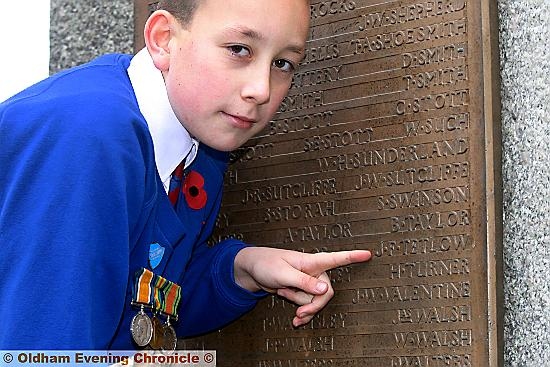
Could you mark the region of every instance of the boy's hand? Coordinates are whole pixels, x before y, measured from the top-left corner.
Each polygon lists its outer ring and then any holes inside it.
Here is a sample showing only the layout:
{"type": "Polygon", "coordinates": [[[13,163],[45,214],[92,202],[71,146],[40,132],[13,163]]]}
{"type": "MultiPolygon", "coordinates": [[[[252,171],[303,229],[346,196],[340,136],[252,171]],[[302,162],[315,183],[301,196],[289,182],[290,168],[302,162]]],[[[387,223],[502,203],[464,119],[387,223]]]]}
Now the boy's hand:
{"type": "Polygon", "coordinates": [[[235,258],[235,282],[244,288],[252,292],[262,290],[277,294],[299,305],[296,311],[296,317],[292,320],[295,327],[308,323],[328,302],[335,294],[326,271],[338,267],[354,263],[368,261],[372,254],[365,250],[343,251],[330,253],[326,252],[311,254],[274,248],[262,247],[249,247],[240,251],[235,258]]]}

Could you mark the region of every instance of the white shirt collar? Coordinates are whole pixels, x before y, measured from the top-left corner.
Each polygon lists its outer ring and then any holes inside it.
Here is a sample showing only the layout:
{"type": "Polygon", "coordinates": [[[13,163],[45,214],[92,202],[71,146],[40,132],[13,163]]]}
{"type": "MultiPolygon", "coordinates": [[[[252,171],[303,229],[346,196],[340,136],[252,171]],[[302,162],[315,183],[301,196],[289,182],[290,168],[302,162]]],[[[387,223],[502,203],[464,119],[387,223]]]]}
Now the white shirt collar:
{"type": "Polygon", "coordinates": [[[199,142],[192,138],[174,114],[168,98],[162,73],[156,68],[151,57],[145,47],[132,58],[128,71],[129,76],[141,112],[147,122],[153,141],[157,170],[166,190],[168,189],[171,174],[180,162],[185,158],[185,167],[189,166],[196,156],[199,142]]]}

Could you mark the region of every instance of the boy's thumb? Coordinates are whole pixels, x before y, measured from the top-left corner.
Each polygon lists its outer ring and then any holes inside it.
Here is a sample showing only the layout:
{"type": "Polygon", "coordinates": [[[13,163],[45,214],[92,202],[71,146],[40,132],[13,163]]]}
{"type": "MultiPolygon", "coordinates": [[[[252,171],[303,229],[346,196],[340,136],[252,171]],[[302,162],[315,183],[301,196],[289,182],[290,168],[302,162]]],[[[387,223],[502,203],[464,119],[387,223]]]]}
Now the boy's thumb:
{"type": "Polygon", "coordinates": [[[328,290],[328,286],[325,282],[318,280],[315,288],[316,292],[315,293],[319,295],[322,294],[323,294],[328,290]]]}

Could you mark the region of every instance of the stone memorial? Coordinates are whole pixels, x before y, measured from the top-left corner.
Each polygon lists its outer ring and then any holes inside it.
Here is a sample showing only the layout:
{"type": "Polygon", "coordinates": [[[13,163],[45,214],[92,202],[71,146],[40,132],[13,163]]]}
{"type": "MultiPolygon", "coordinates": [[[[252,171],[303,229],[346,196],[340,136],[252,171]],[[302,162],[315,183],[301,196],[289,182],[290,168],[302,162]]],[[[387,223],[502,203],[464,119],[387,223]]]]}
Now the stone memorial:
{"type": "MultiPolygon", "coordinates": [[[[495,35],[496,23],[495,6],[476,0],[418,0],[382,3],[366,0],[314,1],[310,4],[312,24],[305,60],[295,76],[291,90],[268,129],[233,154],[223,205],[212,244],[229,235],[256,244],[311,252],[369,248],[375,256],[370,263],[339,268],[329,273],[337,294],[330,304],[308,325],[294,329],[290,323],[296,307],[273,295],[240,321],[208,336],[179,342],[182,349],[216,349],[219,366],[299,367],[304,366],[493,366],[502,365],[502,326],[497,304],[502,303],[501,280],[500,145],[493,142],[499,137],[498,58],[495,35]]],[[[153,1],[142,6],[148,11],[153,1]]]]}
{"type": "MultiPolygon", "coordinates": [[[[294,79],[292,89],[268,129],[232,155],[223,208],[213,240],[233,235],[252,243],[312,252],[351,249],[370,249],[374,255],[370,263],[339,268],[330,273],[337,295],[309,325],[295,329],[290,325],[295,306],[273,295],[262,301],[254,311],[223,330],[195,339],[179,341],[180,349],[216,349],[218,366],[432,366],[502,366],[503,362],[502,229],[500,167],[500,117],[496,3],[477,0],[406,0],[384,3],[366,0],[311,1],[312,26],[305,59],[294,79]]],[[[135,49],[142,48],[141,28],[155,1],[135,1],[135,49]]]]}

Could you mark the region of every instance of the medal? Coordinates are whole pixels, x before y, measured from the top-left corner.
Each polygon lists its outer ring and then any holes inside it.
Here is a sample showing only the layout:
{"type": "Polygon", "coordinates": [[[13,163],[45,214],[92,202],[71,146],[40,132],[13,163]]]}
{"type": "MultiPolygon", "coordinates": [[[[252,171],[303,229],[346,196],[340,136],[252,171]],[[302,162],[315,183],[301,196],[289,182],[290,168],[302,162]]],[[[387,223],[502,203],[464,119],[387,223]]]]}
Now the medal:
{"type": "Polygon", "coordinates": [[[167,352],[171,352],[175,351],[177,343],[177,337],[176,333],[174,329],[170,323],[170,316],[168,316],[167,321],[163,328],[163,338],[162,351],[167,352]]]}
{"type": "Polygon", "coordinates": [[[175,331],[170,322],[170,318],[174,317],[177,322],[177,310],[181,297],[181,287],[174,283],[168,281],[166,285],[163,289],[165,294],[164,299],[163,311],[167,316],[167,321],[163,328],[163,343],[162,350],[166,352],[172,352],[176,349],[177,343],[177,336],[175,331]]]}
{"type": "Polygon", "coordinates": [[[171,324],[171,320],[177,321],[178,317],[177,312],[178,307],[181,300],[181,288],[179,285],[156,275],[157,279],[154,284],[155,307],[159,313],[167,317],[166,323],[157,330],[155,327],[155,332],[158,330],[158,339],[155,339],[155,342],[150,344],[154,349],[160,349],[165,352],[172,352],[176,349],[177,341],[177,336],[175,330],[171,324]],[[160,341],[160,345],[156,343],[160,341]]]}
{"type": "Polygon", "coordinates": [[[152,319],[153,331],[153,335],[151,340],[149,344],[151,348],[156,350],[160,350],[162,346],[163,342],[163,325],[161,321],[157,315],[162,310],[163,306],[164,299],[164,295],[162,291],[164,286],[167,282],[165,278],[155,275],[153,285],[154,306],[155,312],[152,319]]]}
{"type": "Polygon", "coordinates": [[[139,313],[135,315],[132,320],[130,329],[133,339],[137,345],[142,347],[147,345],[150,341],[152,336],[153,331],[153,327],[151,319],[145,314],[143,304],[139,313]]]}
{"type": "Polygon", "coordinates": [[[163,325],[159,318],[155,315],[154,315],[152,319],[152,336],[151,340],[149,343],[152,349],[159,350],[162,348],[163,344],[163,340],[164,334],[163,325]]]}
{"type": "Polygon", "coordinates": [[[132,305],[140,306],[140,311],[133,318],[131,322],[130,329],[131,334],[134,341],[138,346],[143,347],[147,345],[151,340],[153,331],[153,327],[151,319],[147,315],[144,310],[145,306],[151,307],[152,303],[152,293],[151,282],[154,278],[154,274],[148,270],[142,268],[136,272],[132,289],[132,305]]]}
{"type": "Polygon", "coordinates": [[[170,281],[158,275],[153,274],[150,270],[142,268],[136,272],[132,290],[132,305],[141,306],[140,311],[136,314],[132,320],[130,329],[133,339],[138,346],[143,347],[147,345],[156,350],[161,350],[165,352],[172,352],[176,349],[177,343],[177,336],[174,328],[171,324],[171,320],[178,321],[177,311],[181,298],[181,287],[177,284],[170,281]],[[153,309],[153,315],[152,319],[148,317],[144,310],[146,306],[153,309]],[[166,323],[163,325],[159,317],[161,314],[167,317],[166,323]]]}

